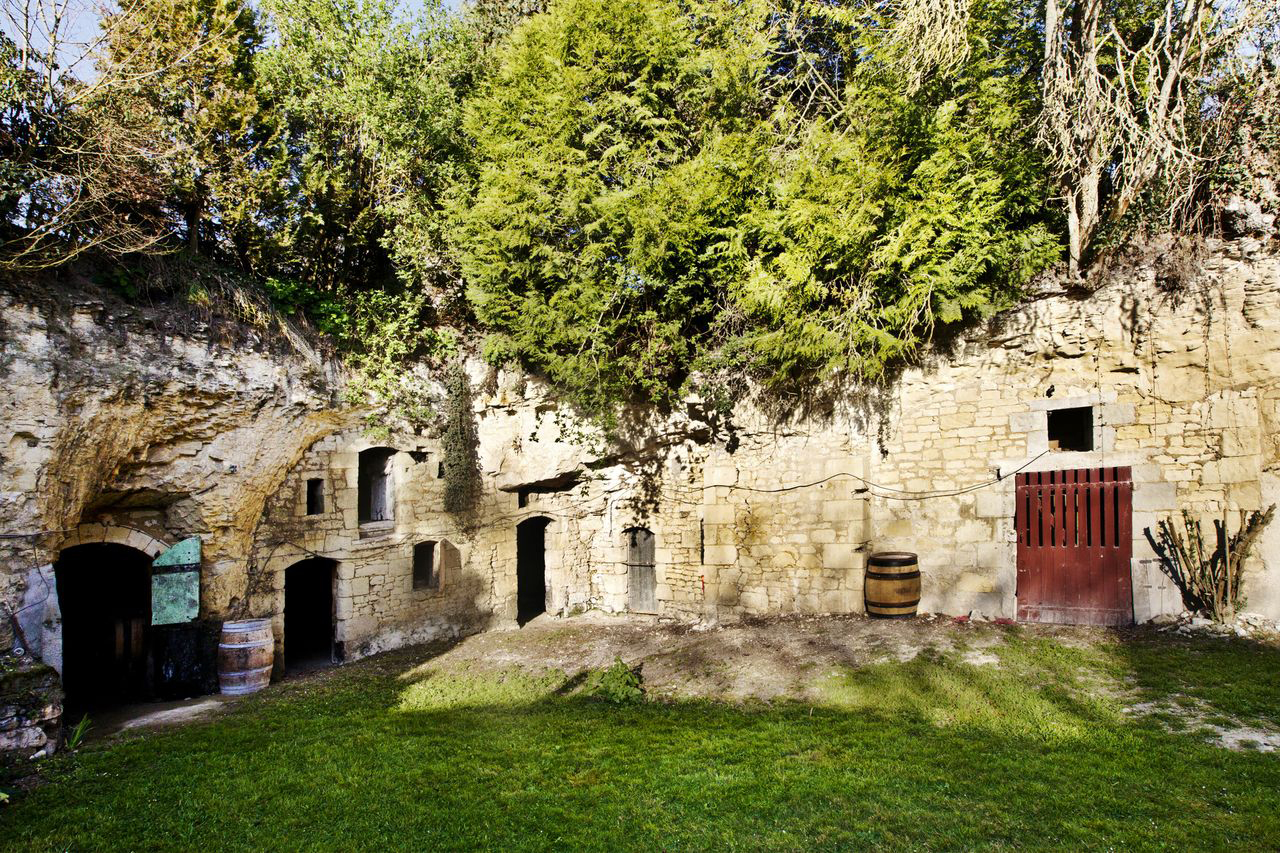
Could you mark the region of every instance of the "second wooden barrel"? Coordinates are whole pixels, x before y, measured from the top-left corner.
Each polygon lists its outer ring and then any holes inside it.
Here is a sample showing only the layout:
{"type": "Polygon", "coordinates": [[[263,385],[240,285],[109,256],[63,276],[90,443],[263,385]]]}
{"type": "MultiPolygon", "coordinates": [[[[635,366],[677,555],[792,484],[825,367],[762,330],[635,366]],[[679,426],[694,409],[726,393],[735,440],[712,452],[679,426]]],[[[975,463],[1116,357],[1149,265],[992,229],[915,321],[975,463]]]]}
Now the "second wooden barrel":
{"type": "Polygon", "coordinates": [[[910,618],[916,615],[921,593],[920,573],[916,554],[908,552],[880,552],[872,555],[867,562],[864,583],[864,595],[867,614],[874,618],[910,618]]]}
{"type": "Polygon", "coordinates": [[[274,652],[274,640],[270,619],[254,619],[239,621],[230,621],[223,624],[218,650],[218,673],[221,692],[228,695],[240,695],[256,692],[269,684],[272,669],[274,652]]]}

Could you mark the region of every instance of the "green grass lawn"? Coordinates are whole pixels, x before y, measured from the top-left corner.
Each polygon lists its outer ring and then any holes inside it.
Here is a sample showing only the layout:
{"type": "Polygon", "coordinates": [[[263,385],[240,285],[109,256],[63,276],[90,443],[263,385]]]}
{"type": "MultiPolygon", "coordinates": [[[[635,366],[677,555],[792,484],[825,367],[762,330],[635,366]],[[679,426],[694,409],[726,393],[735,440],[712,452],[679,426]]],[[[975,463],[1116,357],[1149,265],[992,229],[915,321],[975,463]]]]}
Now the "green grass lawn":
{"type": "Polygon", "coordinates": [[[1001,666],[972,666],[938,654],[826,675],[828,700],[815,705],[731,705],[700,701],[616,706],[572,694],[564,675],[536,676],[515,672],[460,673],[416,667],[431,650],[402,651],[274,688],[218,720],[142,737],[97,743],[51,763],[48,782],[0,809],[0,847],[13,850],[446,849],[717,849],[1275,849],[1280,847],[1280,753],[1232,752],[1206,743],[1195,731],[1174,732],[1158,718],[1125,713],[1125,704],[1189,696],[1216,715],[1258,725],[1280,726],[1280,651],[1236,641],[1174,639],[1143,633],[1078,648],[1014,630],[997,650],[1001,666]]]}

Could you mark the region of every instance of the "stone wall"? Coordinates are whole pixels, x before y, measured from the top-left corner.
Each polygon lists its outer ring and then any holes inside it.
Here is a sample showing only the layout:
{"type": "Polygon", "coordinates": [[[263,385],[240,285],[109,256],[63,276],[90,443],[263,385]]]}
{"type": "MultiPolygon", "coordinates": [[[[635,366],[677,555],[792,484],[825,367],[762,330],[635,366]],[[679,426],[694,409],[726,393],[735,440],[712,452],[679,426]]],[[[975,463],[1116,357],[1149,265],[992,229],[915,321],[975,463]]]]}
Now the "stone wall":
{"type": "MultiPolygon", "coordinates": [[[[1105,466],[1132,466],[1134,616],[1139,622],[1183,607],[1160,569],[1146,535],[1161,519],[1185,508],[1209,523],[1225,513],[1233,530],[1241,513],[1264,507],[1263,494],[1274,489],[1278,457],[1274,439],[1280,394],[1280,263],[1270,255],[1245,256],[1237,243],[1210,256],[1199,266],[1198,279],[1172,291],[1162,288],[1151,265],[1117,276],[1086,298],[1052,289],[1001,319],[989,335],[960,342],[953,357],[902,376],[883,443],[871,456],[870,478],[886,486],[913,490],[961,488],[1002,475],[992,487],[951,498],[916,501],[873,500],[870,547],[918,550],[926,574],[924,607],[949,612],[977,609],[992,615],[1015,615],[1014,470],[1038,471],[1105,466]],[[1060,452],[1048,450],[1047,411],[1087,404],[1094,412],[1093,452],[1060,452]]],[[[1279,607],[1280,554],[1266,542],[1250,562],[1244,581],[1250,609],[1274,615],[1279,607]]]]}
{"type": "Polygon", "coordinates": [[[204,539],[201,616],[214,621],[243,611],[252,534],[267,499],[311,443],[350,419],[332,406],[341,377],[333,366],[306,349],[282,349],[250,327],[196,321],[185,315],[128,305],[89,286],[70,284],[57,293],[0,291],[0,424],[0,610],[0,649],[15,642],[8,613],[15,612],[30,651],[60,667],[60,615],[52,564],[64,548],[95,542],[118,543],[152,555],[186,535],[204,539]]]}
{"type": "Polygon", "coordinates": [[[31,664],[0,656],[0,770],[7,763],[55,753],[60,741],[60,723],[62,711],[62,695],[57,672],[44,664],[31,664]]]}
{"type": "MultiPolygon", "coordinates": [[[[1013,543],[1013,473],[1121,465],[1132,468],[1134,616],[1140,621],[1182,608],[1144,537],[1160,518],[1181,509],[1231,520],[1279,499],[1280,259],[1253,243],[1214,245],[1193,279],[1173,288],[1159,280],[1159,258],[1111,274],[1094,293],[1064,290],[1050,280],[1020,307],[955,340],[880,388],[847,388],[836,398],[778,415],[779,401],[744,401],[727,420],[705,417],[697,399],[670,417],[631,411],[620,436],[607,440],[528,378],[471,364],[483,489],[475,509],[459,515],[444,512],[440,445],[434,434],[392,434],[376,444],[393,448],[394,512],[391,521],[362,526],[358,517],[359,452],[372,446],[362,412],[340,405],[343,375],[313,353],[224,340],[211,326],[175,331],[147,312],[98,296],[75,296],[55,306],[9,293],[0,302],[6,320],[0,394],[4,521],[0,552],[0,601],[15,611],[34,653],[59,666],[59,614],[51,565],[61,549],[81,542],[118,542],[151,554],[189,534],[203,539],[201,618],[271,617],[283,653],[284,576],[289,565],[317,556],[334,560],[334,640],[348,659],[414,641],[515,624],[517,596],[517,524],[529,518],[547,518],[546,602],[552,614],[628,610],[625,531],[642,526],[655,534],[657,617],[709,622],[766,614],[861,612],[864,560],[872,551],[906,549],[921,555],[924,610],[1012,618],[1016,613],[1016,549],[1013,543]],[[1047,411],[1092,406],[1093,451],[1049,450],[1047,411]],[[413,547],[427,541],[439,543],[440,588],[413,588],[413,547]],[[325,510],[306,514],[306,483],[323,480],[325,510]]],[[[1249,609],[1280,617],[1280,529],[1279,524],[1266,534],[1245,575],[1249,609]]]]}
{"type": "MultiPolygon", "coordinates": [[[[1210,526],[1225,513],[1233,530],[1242,513],[1276,502],[1280,389],[1280,261],[1250,242],[1220,245],[1198,266],[1198,278],[1173,289],[1157,283],[1158,263],[1138,264],[1088,295],[1057,288],[1051,281],[1027,303],[898,377],[883,396],[848,399],[821,422],[792,420],[780,425],[746,408],[735,416],[750,438],[733,454],[714,448],[707,462],[708,563],[716,563],[720,580],[714,608],[721,614],[860,609],[860,570],[867,553],[884,550],[912,550],[921,556],[924,610],[1012,618],[1016,613],[1016,552],[1014,527],[1014,473],[1108,466],[1132,466],[1134,617],[1139,621],[1183,609],[1180,598],[1161,571],[1146,535],[1160,520],[1186,508],[1210,526]],[[1082,406],[1094,408],[1092,452],[1049,451],[1047,411],[1082,406]],[[788,493],[730,492],[720,486],[769,489],[802,483],[815,484],[788,493]],[[792,595],[819,568],[818,597],[792,595]]],[[[1272,527],[1246,567],[1248,609],[1280,616],[1280,529],[1272,527]]]]}

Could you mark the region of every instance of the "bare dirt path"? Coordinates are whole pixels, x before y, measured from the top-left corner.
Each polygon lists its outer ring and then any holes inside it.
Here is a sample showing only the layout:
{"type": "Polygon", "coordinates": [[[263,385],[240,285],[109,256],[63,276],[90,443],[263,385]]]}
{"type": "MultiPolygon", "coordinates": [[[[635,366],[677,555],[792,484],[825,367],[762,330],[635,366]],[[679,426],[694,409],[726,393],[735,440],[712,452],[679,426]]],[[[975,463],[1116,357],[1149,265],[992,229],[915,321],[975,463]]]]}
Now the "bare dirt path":
{"type": "MultiPolygon", "coordinates": [[[[431,662],[433,669],[478,671],[517,668],[530,672],[561,671],[570,674],[609,666],[618,657],[630,665],[641,664],[646,690],[655,695],[741,700],[816,699],[820,680],[835,671],[891,661],[906,662],[925,652],[961,655],[965,662],[977,665],[998,665],[991,648],[1005,642],[1011,628],[993,623],[958,623],[947,617],[906,620],[872,620],[861,617],[779,617],[753,620],[705,629],[635,617],[590,614],[565,620],[540,618],[517,630],[494,631],[469,637],[431,662]]],[[[1054,637],[1060,642],[1089,644],[1106,639],[1106,631],[1084,627],[1019,626],[1018,631],[1054,637]]]]}

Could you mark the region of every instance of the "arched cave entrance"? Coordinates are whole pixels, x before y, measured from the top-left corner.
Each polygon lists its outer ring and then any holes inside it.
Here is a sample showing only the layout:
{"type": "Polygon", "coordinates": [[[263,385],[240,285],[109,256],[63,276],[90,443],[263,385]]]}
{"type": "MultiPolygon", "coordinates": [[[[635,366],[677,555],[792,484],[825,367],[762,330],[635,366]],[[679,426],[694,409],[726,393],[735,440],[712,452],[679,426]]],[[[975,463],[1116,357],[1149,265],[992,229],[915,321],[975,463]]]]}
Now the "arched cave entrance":
{"type": "Polygon", "coordinates": [[[285,669],[288,674],[329,665],[333,662],[334,642],[334,584],[336,572],[336,561],[324,558],[310,558],[291,565],[285,571],[284,643],[285,669]]]}
{"type": "Polygon", "coordinates": [[[63,549],[54,565],[56,588],[62,616],[62,674],[66,698],[65,718],[75,723],[84,713],[151,698],[151,556],[128,546],[108,543],[93,543],[63,549]]]}
{"type": "Polygon", "coordinates": [[[543,517],[535,517],[517,524],[517,623],[522,626],[546,610],[546,551],[545,538],[550,519],[543,517]]]}

